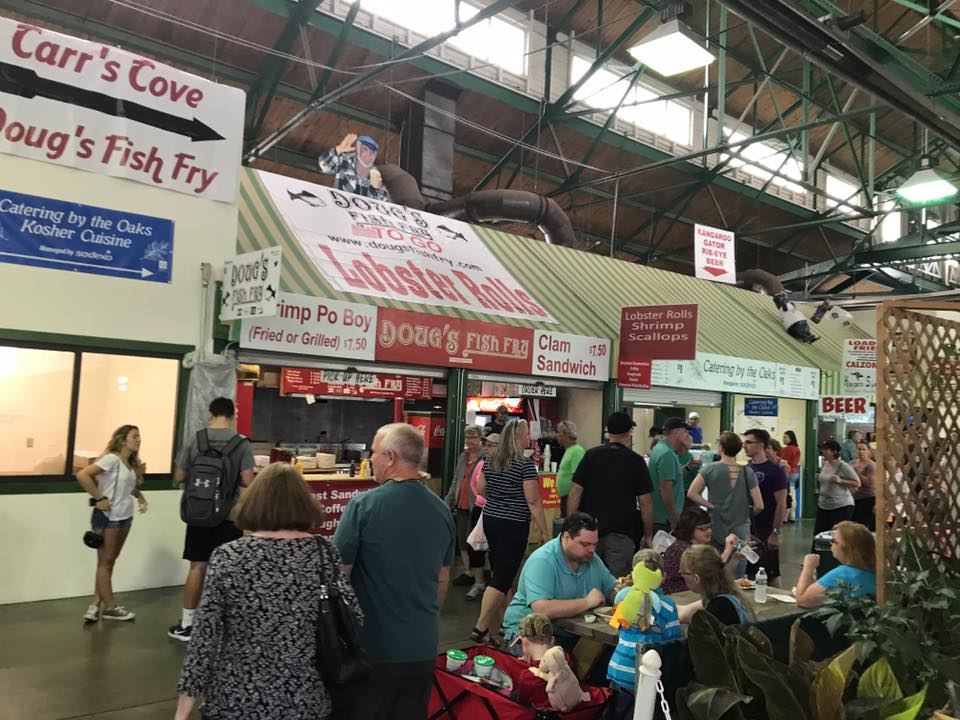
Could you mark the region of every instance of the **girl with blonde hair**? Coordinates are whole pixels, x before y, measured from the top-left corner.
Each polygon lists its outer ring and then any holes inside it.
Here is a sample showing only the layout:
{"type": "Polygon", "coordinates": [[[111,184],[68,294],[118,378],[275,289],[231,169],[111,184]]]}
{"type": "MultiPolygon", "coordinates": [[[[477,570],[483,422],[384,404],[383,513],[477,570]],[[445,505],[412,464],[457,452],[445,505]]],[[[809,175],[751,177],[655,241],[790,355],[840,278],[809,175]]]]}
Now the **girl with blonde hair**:
{"type": "Polygon", "coordinates": [[[531,520],[535,521],[539,530],[541,544],[550,538],[539,490],[539,475],[533,462],[523,454],[529,445],[528,425],[525,420],[510,420],[503,428],[498,446],[488,457],[477,483],[477,494],[487,499],[482,516],[483,528],[488,542],[491,577],[482,596],[480,614],[470,636],[474,642],[483,642],[488,634],[490,624],[509,600],[508,596],[520,567],[527,547],[531,520]]]}
{"type": "Polygon", "coordinates": [[[123,621],[135,619],[135,614],[116,604],[112,586],[112,575],[115,563],[130,531],[134,510],[134,497],[138,502],[140,514],[148,510],[147,501],[137,487],[143,482],[145,467],[139,457],[141,438],[139,430],[135,425],[124,425],[115,430],[102,457],[76,474],[76,478],[82,487],[94,500],[91,522],[93,532],[103,537],[102,543],[97,549],[97,564],[95,578],[95,592],[83,617],[86,623],[94,623],[101,619],[123,621]]]}
{"type": "Polygon", "coordinates": [[[719,554],[711,545],[692,545],[685,551],[681,559],[680,572],[690,590],[699,594],[701,600],[679,607],[679,614],[681,623],[689,623],[694,613],[704,608],[725,625],[746,624],[749,620],[749,602],[742,594],[735,580],[719,554]]]}

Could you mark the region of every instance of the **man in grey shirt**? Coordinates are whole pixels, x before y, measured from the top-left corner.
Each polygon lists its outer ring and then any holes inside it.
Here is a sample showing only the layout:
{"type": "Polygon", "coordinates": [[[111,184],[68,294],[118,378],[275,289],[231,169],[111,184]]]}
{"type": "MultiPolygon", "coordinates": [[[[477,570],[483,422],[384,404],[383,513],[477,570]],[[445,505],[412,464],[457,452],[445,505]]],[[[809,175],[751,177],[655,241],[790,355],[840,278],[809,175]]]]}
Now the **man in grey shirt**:
{"type": "MultiPolygon", "coordinates": [[[[207,564],[214,549],[225,543],[238,539],[243,534],[232,521],[228,520],[215,527],[203,527],[187,525],[183,558],[191,562],[184,588],[184,597],[181,621],[169,629],[168,636],[183,642],[190,641],[194,614],[201,597],[207,564]]],[[[209,426],[205,431],[211,448],[222,452],[237,435],[234,424],[235,408],[233,401],[227,398],[220,397],[213,400],[209,407],[211,418],[209,426]]],[[[241,436],[242,441],[232,454],[233,467],[238,468],[239,475],[234,503],[239,497],[239,486],[247,487],[253,479],[255,463],[249,441],[241,436]]],[[[188,471],[200,454],[197,445],[197,438],[193,436],[182,450],[177,459],[174,480],[181,485],[187,478],[188,471]]]]}

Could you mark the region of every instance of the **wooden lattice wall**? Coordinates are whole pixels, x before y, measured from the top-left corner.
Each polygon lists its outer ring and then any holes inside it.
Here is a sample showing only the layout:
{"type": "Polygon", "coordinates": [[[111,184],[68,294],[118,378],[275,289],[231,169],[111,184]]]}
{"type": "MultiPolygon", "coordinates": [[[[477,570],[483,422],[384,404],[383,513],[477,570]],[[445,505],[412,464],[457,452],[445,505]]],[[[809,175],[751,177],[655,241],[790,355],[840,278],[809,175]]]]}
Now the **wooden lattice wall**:
{"type": "MultiPolygon", "coordinates": [[[[877,489],[877,542],[878,578],[886,577],[901,559],[904,535],[908,532],[937,560],[943,557],[960,558],[960,303],[892,301],[881,304],[877,312],[878,331],[877,384],[877,477],[886,479],[877,489]]],[[[881,581],[877,590],[882,603],[886,589],[881,581]]]]}

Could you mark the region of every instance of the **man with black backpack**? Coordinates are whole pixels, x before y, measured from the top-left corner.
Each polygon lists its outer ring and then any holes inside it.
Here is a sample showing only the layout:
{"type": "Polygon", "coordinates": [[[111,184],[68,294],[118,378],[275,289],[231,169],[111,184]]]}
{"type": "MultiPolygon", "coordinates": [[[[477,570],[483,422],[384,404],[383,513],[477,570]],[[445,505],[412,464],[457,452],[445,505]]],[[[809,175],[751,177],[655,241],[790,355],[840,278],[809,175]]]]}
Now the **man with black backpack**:
{"type": "Polygon", "coordinates": [[[241,486],[248,486],[254,477],[254,459],[249,441],[234,430],[235,407],[231,399],[220,397],[213,400],[209,407],[211,418],[209,427],[199,431],[185,446],[177,459],[174,479],[184,486],[181,502],[181,518],[187,525],[183,557],[190,565],[184,588],[182,620],[168,630],[169,637],[185,642],[190,640],[194,614],[200,600],[208,561],[213,550],[221,545],[242,537],[242,531],[235,526],[230,517],[239,496],[241,486]]]}

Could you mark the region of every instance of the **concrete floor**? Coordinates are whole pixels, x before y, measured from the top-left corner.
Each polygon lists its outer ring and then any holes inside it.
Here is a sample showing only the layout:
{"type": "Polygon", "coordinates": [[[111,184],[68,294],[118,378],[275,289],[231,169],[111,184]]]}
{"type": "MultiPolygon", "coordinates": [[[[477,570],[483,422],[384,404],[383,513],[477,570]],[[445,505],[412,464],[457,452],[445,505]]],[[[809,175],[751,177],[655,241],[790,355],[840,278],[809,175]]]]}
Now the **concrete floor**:
{"type": "MultiPolygon", "coordinates": [[[[4,606],[0,612],[0,720],[93,720],[170,720],[176,704],[176,684],[185,647],[165,635],[168,627],[179,619],[181,599],[180,588],[166,588],[122,594],[119,601],[138,615],[133,622],[102,622],[86,627],[80,618],[87,605],[86,597],[4,606]]],[[[469,644],[467,639],[480,605],[466,601],[461,588],[452,588],[441,619],[441,650],[469,644]]],[[[803,557],[809,548],[813,521],[785,526],[781,548],[783,586],[789,589],[797,582],[803,557]]]]}

